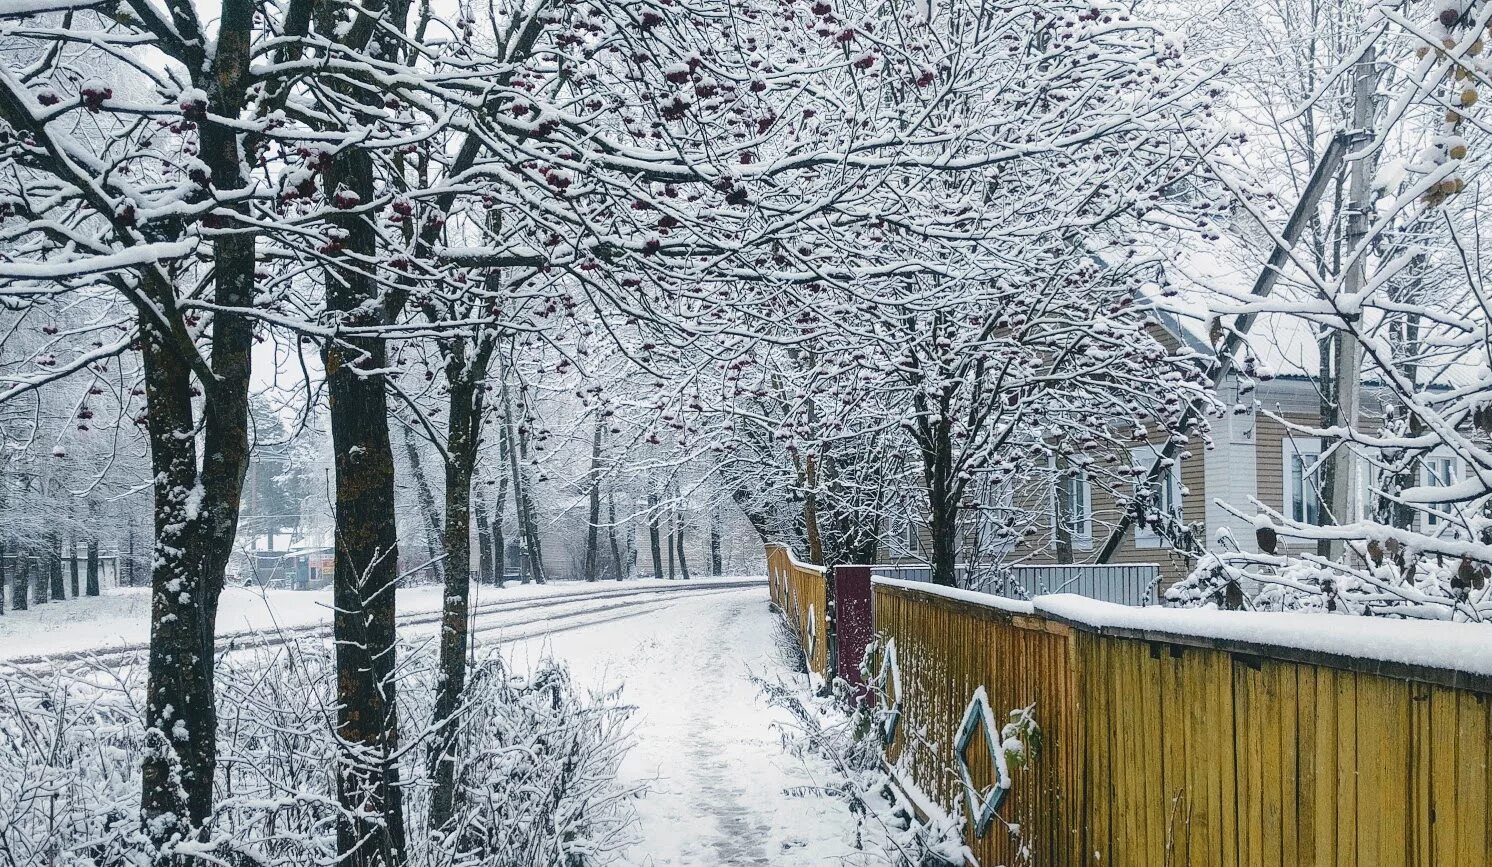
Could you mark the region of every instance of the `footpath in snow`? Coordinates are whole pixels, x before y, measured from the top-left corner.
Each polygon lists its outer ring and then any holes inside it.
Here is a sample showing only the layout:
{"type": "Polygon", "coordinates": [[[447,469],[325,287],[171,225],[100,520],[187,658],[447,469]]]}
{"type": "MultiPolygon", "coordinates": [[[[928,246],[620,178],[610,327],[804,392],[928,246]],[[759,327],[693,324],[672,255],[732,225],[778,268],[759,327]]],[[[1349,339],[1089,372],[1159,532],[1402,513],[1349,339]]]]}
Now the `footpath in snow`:
{"type": "Polygon", "coordinates": [[[741,866],[886,865],[885,856],[854,849],[855,822],[844,800],[822,791],[837,781],[831,767],[815,758],[799,758],[784,752],[778,724],[792,724],[788,713],[769,707],[750,676],[790,679],[804,677],[789,670],[775,644],[776,624],[764,587],[680,600],[662,610],[514,646],[510,656],[519,667],[547,653],[567,662],[578,685],[604,689],[622,685],[622,701],[636,706],[637,743],[623,766],[624,781],[646,787],[638,803],[638,842],[620,857],[626,867],[729,867],[741,866]]]}

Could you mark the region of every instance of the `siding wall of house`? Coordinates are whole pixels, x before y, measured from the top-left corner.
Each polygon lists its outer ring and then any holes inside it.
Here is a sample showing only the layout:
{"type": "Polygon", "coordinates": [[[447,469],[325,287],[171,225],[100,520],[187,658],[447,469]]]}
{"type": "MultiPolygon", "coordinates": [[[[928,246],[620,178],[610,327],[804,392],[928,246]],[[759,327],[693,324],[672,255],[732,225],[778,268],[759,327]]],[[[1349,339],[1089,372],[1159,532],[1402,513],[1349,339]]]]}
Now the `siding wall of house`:
{"type": "MultiPolygon", "coordinates": [[[[1258,499],[1266,505],[1288,515],[1290,505],[1286,500],[1286,457],[1289,434],[1286,427],[1278,421],[1261,415],[1259,419],[1259,433],[1256,446],[1256,461],[1258,469],[1258,499]]],[[[1305,424],[1319,424],[1319,414],[1286,413],[1285,417],[1292,423],[1305,424]]],[[[1236,539],[1243,550],[1258,551],[1253,532],[1249,530],[1236,539]]],[[[1281,542],[1286,549],[1301,550],[1314,548],[1314,542],[1296,542],[1286,539],[1281,542]]]]}

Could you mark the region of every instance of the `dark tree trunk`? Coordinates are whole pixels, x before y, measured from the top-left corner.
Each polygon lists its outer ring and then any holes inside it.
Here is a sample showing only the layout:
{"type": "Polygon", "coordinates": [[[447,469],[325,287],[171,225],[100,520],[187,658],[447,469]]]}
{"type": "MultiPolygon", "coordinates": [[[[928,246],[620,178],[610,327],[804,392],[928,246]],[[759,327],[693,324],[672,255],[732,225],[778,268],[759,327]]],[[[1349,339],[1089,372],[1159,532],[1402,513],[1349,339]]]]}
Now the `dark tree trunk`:
{"type": "Polygon", "coordinates": [[[2,542],[0,542],[0,614],[4,613],[6,605],[6,593],[8,589],[7,583],[9,579],[9,571],[6,566],[6,558],[9,548],[2,542]]]}
{"type": "Polygon", "coordinates": [[[539,560],[534,544],[534,535],[532,525],[531,500],[528,489],[528,481],[520,466],[521,441],[513,423],[511,404],[505,389],[504,396],[504,424],[508,458],[510,466],[514,497],[515,521],[518,537],[527,555],[519,558],[523,584],[528,583],[531,578],[543,583],[539,568],[539,560]]]}
{"type": "MultiPolygon", "coordinates": [[[[214,692],[214,628],[218,602],[237,529],[248,456],[248,391],[251,374],[252,324],[248,318],[225,311],[250,307],[254,302],[255,240],[251,233],[231,232],[212,237],[213,281],[210,368],[206,370],[175,301],[176,293],[158,270],[140,271],[140,339],[144,364],[147,430],[151,452],[156,540],[151,563],[151,633],[145,697],[146,737],[141,779],[141,817],[143,830],[156,846],[196,835],[211,813],[216,756],[216,718],[214,692]],[[204,395],[200,426],[195,422],[192,399],[197,385],[204,395]]],[[[179,18],[192,82],[207,94],[207,114],[199,123],[200,156],[209,169],[210,187],[195,194],[199,201],[246,186],[239,120],[245,104],[254,5],[246,0],[227,0],[221,6],[211,53],[193,18],[179,18]]],[[[218,207],[237,209],[230,195],[218,207]]]]}
{"type": "Polygon", "coordinates": [[[615,577],[617,581],[623,580],[626,574],[626,568],[623,561],[617,535],[617,523],[615,501],[613,491],[608,490],[608,529],[609,545],[615,572],[615,577]]]}
{"type": "Polygon", "coordinates": [[[684,520],[683,510],[677,507],[674,511],[674,526],[673,539],[676,547],[681,579],[690,580],[690,573],[685,555],[684,520]]]}
{"type": "MultiPolygon", "coordinates": [[[[148,429],[154,474],[156,544],[152,559],[151,639],[146,690],[147,749],[142,768],[142,823],[156,845],[195,834],[211,813],[216,757],[216,718],[214,691],[214,632],[217,607],[237,525],[248,456],[248,389],[251,371],[252,325],[242,317],[219,312],[212,321],[212,377],[203,408],[203,452],[199,466],[192,401],[194,386],[182,347],[149,322],[142,322],[148,429]]],[[[250,237],[215,240],[215,301],[226,307],[247,307],[253,299],[254,246],[250,237]]],[[[204,127],[204,154],[226,142],[236,155],[236,140],[231,132],[209,135],[204,127]]],[[[231,43],[246,11],[235,4],[224,13],[231,43]]],[[[236,157],[228,165],[236,173],[236,157]]]]}
{"type": "Polygon", "coordinates": [[[1059,454],[1055,459],[1054,499],[1055,515],[1055,557],[1058,564],[1073,564],[1073,522],[1077,506],[1075,501],[1076,483],[1069,475],[1071,471],[1067,457],[1059,454]]]}
{"type": "Polygon", "coordinates": [[[33,558],[33,576],[32,583],[33,595],[32,600],[33,604],[47,604],[50,600],[50,567],[48,553],[43,551],[33,558]]]}
{"type": "Polygon", "coordinates": [[[478,580],[480,584],[494,583],[493,570],[494,561],[492,545],[492,526],[488,516],[485,499],[479,495],[474,500],[474,519],[477,529],[479,557],[478,580]]]}
{"type": "MultiPolygon", "coordinates": [[[[492,521],[492,530],[495,579],[499,589],[505,586],[508,563],[507,556],[505,526],[505,515],[510,479],[506,472],[500,471],[497,478],[498,489],[492,521]]],[[[506,465],[510,462],[509,452],[510,448],[507,433],[507,427],[505,423],[497,425],[499,463],[506,465]]]]}
{"type": "Polygon", "coordinates": [[[459,708],[467,676],[466,659],[469,631],[471,494],[483,408],[481,383],[493,345],[486,340],[471,348],[463,339],[447,342],[446,375],[449,393],[448,416],[444,543],[445,555],[445,581],[440,638],[440,666],[432,725],[441,731],[432,742],[428,759],[430,777],[434,780],[429,827],[437,830],[449,824],[455,808],[456,727],[453,718],[459,708]]]}
{"type": "Polygon", "coordinates": [[[952,467],[952,447],[950,426],[945,418],[934,423],[932,441],[924,444],[924,468],[927,484],[929,529],[931,536],[931,579],[934,584],[951,587],[957,585],[956,564],[956,542],[960,492],[952,467]]]}
{"type": "Polygon", "coordinates": [[[409,428],[405,426],[403,436],[405,448],[425,530],[425,546],[430,566],[437,581],[442,580],[445,569],[440,555],[444,545],[442,540],[441,517],[437,509],[434,497],[425,474],[415,438],[409,428]]]}
{"type": "MultiPolygon", "coordinates": [[[[323,348],[335,464],[335,507],[334,632],[337,676],[337,734],[343,745],[338,768],[338,800],[342,808],[337,825],[339,862],[347,867],[394,867],[405,862],[406,842],[398,764],[399,730],[397,719],[395,601],[398,566],[394,468],[384,374],[388,359],[385,343],[375,337],[345,337],[337,334],[323,348]]],[[[350,259],[326,280],[327,308],[336,327],[376,327],[389,321],[376,283],[350,259]]],[[[369,202],[374,196],[372,160],[365,151],[350,148],[334,160],[325,182],[329,190],[344,186],[369,202]]],[[[377,240],[371,226],[360,215],[350,213],[337,215],[350,253],[366,261],[376,254],[377,240]]]]}
{"type": "Polygon", "coordinates": [[[717,577],[723,575],[723,568],[721,544],[721,519],[718,508],[712,511],[709,530],[710,558],[711,575],[717,577]]]}
{"type": "Polygon", "coordinates": [[[72,598],[75,599],[82,595],[81,579],[79,559],[77,555],[77,548],[76,539],[74,539],[68,549],[70,570],[70,579],[72,598]]]}
{"type": "Polygon", "coordinates": [[[601,471],[601,452],[603,421],[598,410],[594,427],[589,480],[588,505],[588,525],[584,563],[584,581],[595,581],[599,576],[600,563],[599,534],[599,525],[601,513],[600,485],[601,471]]]}
{"type": "MultiPolygon", "coordinates": [[[[655,493],[650,493],[648,498],[649,512],[649,530],[650,548],[652,557],[654,577],[660,580],[664,577],[662,554],[660,539],[661,532],[659,515],[658,511],[659,499],[655,493]]],[[[670,554],[670,565],[672,559],[670,554]]]]}
{"type": "MultiPolygon", "coordinates": [[[[528,554],[529,569],[535,582],[541,584],[546,583],[546,572],[542,548],[542,541],[538,527],[536,507],[533,496],[533,483],[526,470],[522,470],[523,480],[521,492],[515,487],[515,505],[519,510],[521,518],[523,535],[528,554]]],[[[526,425],[516,431],[516,455],[522,465],[526,465],[529,453],[526,425]]]]}
{"type": "Polygon", "coordinates": [[[12,611],[28,611],[30,595],[28,561],[24,549],[16,548],[12,582],[12,611]]]}
{"type": "Polygon", "coordinates": [[[87,559],[85,592],[88,597],[99,597],[101,592],[100,583],[99,541],[96,537],[90,537],[87,542],[87,559]]]}
{"type": "Polygon", "coordinates": [[[63,560],[63,548],[61,535],[54,531],[48,536],[48,566],[52,599],[64,601],[67,597],[65,587],[63,560]]]}

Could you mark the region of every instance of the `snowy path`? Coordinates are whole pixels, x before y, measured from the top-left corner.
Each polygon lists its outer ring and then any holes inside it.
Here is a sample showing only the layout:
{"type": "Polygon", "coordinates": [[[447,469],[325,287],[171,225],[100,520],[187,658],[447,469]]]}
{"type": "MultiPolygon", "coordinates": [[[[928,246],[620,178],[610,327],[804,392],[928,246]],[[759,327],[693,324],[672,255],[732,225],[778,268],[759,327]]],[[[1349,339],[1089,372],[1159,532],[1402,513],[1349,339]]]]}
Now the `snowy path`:
{"type": "Polygon", "coordinates": [[[883,863],[853,849],[854,822],[844,802],[820,793],[816,788],[834,780],[827,766],[785,754],[774,722],[787,720],[787,714],[767,707],[748,675],[792,678],[774,646],[774,616],[768,611],[765,587],[680,600],[661,610],[630,619],[576,630],[541,645],[533,641],[515,646],[513,656],[520,663],[547,648],[570,664],[578,684],[604,687],[624,683],[623,700],[638,707],[638,742],[622,771],[630,782],[643,782],[649,792],[639,801],[638,843],[620,861],[631,867],[706,867],[710,865],[773,865],[777,867],[883,863]]]}

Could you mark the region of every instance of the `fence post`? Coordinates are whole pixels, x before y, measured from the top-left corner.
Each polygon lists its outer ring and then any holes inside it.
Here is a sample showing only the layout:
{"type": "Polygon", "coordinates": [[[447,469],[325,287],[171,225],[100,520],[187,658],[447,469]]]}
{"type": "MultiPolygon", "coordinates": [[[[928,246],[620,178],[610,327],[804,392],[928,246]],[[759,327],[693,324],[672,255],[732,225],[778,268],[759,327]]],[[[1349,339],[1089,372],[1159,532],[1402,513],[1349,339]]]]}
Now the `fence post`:
{"type": "Polygon", "coordinates": [[[860,671],[865,651],[873,636],[871,585],[871,567],[862,565],[841,565],[833,568],[833,585],[836,641],[837,647],[835,675],[862,689],[866,685],[860,671]]]}

